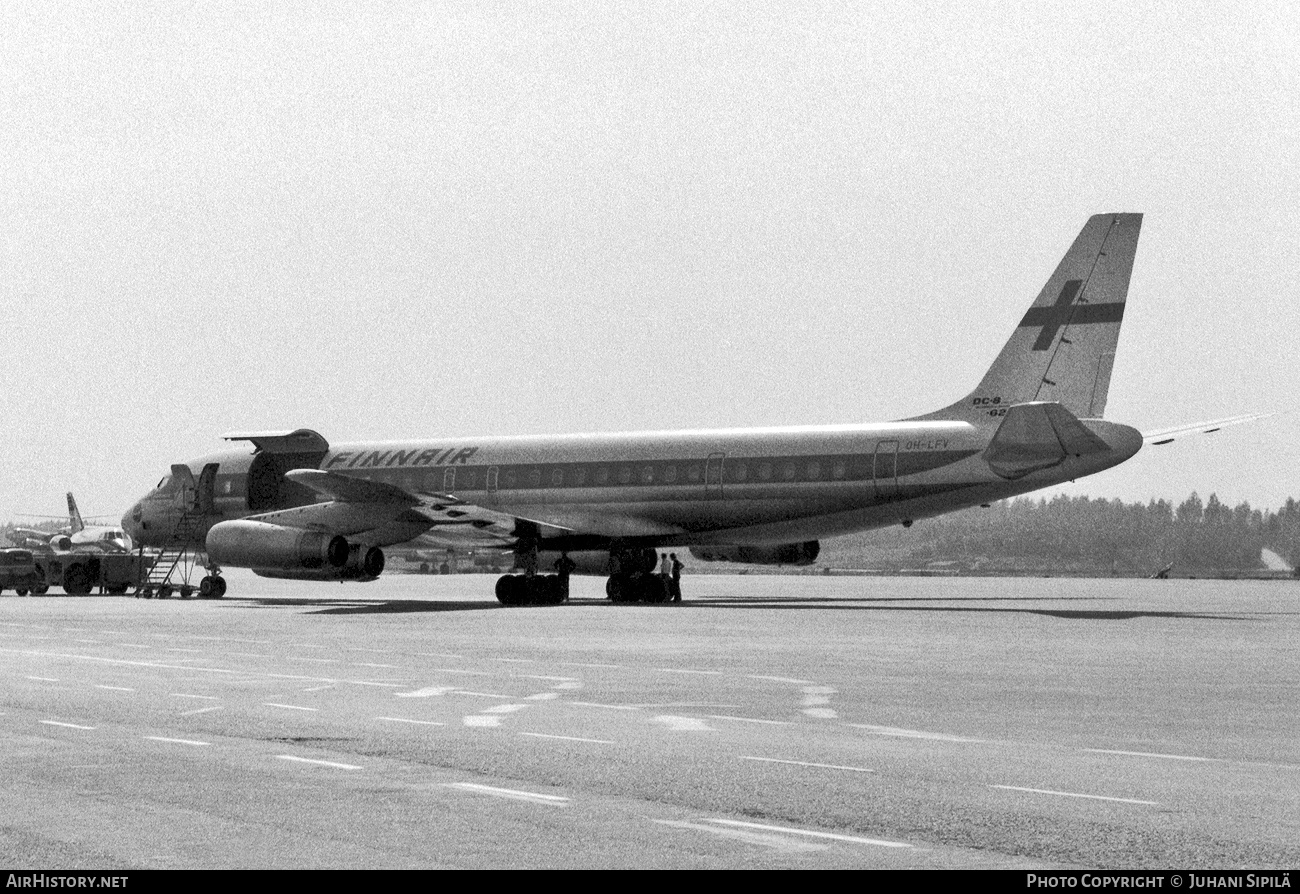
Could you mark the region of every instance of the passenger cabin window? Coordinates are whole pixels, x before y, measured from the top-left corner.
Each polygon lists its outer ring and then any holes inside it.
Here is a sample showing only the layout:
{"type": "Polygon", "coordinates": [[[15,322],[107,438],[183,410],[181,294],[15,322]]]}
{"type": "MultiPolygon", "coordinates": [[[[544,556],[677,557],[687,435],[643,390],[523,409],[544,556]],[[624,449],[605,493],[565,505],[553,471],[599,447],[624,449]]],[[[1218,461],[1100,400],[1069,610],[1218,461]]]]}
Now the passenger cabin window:
{"type": "Polygon", "coordinates": [[[651,484],[654,480],[654,471],[653,466],[645,466],[641,471],[640,479],[642,484],[651,484]]]}
{"type": "Polygon", "coordinates": [[[663,475],[663,481],[666,483],[671,484],[675,482],[677,477],[677,467],[673,465],[669,465],[664,468],[663,475]]]}
{"type": "Polygon", "coordinates": [[[562,469],[558,468],[552,472],[552,480],[551,482],[553,487],[562,487],[564,480],[564,474],[562,469]]]}

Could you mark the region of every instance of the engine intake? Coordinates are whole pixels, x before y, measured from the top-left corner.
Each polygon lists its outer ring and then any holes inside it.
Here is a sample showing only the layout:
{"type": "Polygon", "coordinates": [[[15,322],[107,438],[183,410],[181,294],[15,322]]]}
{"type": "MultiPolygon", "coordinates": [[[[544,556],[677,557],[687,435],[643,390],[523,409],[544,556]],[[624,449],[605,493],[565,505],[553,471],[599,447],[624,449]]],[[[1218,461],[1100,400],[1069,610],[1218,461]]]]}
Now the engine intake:
{"type": "Polygon", "coordinates": [[[769,565],[787,565],[804,566],[814,563],[820,552],[820,541],[812,540],[807,542],[775,545],[728,545],[700,547],[692,547],[690,551],[695,558],[704,561],[724,561],[750,564],[769,565]]]}

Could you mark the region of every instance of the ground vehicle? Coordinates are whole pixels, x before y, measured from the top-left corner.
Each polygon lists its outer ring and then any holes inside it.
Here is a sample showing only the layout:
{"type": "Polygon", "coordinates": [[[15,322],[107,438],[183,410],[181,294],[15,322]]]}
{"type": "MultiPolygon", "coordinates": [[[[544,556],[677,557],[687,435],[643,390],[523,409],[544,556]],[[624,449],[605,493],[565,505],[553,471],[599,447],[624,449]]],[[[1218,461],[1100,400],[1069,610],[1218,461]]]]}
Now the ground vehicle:
{"type": "Polygon", "coordinates": [[[89,595],[96,587],[114,596],[124,594],[141,579],[152,562],[151,558],[125,553],[120,554],[77,552],[51,552],[34,555],[37,571],[46,586],[61,586],[68,595],[89,595]]]}
{"type": "Polygon", "coordinates": [[[31,592],[44,592],[48,587],[39,573],[31,550],[14,548],[15,549],[0,549],[0,592],[7,588],[13,588],[21,597],[31,592]]]}

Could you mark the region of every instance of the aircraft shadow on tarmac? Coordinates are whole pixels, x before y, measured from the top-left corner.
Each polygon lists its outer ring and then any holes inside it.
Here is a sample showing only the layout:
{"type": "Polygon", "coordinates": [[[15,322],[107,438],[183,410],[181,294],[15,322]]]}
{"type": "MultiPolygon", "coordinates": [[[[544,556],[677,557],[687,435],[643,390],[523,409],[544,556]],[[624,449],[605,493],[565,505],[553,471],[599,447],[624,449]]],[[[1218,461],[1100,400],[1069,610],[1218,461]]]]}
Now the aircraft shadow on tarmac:
{"type": "MultiPolygon", "coordinates": [[[[1262,612],[1250,613],[1215,613],[1150,610],[1035,608],[1005,604],[1019,602],[1078,601],[1072,597],[1042,597],[1023,599],[994,597],[961,600],[965,602],[994,602],[1000,605],[952,605],[950,600],[907,599],[907,604],[897,604],[901,600],[880,597],[876,598],[743,599],[693,600],[654,606],[618,605],[595,599],[575,599],[569,604],[587,606],[607,605],[621,609],[652,608],[670,610],[707,608],[741,610],[822,610],[845,611],[1008,613],[1040,615],[1068,620],[1107,621],[1155,618],[1224,621],[1261,621],[1266,616],[1291,613],[1262,612]]],[[[260,607],[282,607],[314,609],[313,614],[346,616],[355,615],[460,612],[466,611],[508,610],[497,603],[485,601],[378,600],[342,602],[332,599],[249,598],[236,601],[260,607]]]]}

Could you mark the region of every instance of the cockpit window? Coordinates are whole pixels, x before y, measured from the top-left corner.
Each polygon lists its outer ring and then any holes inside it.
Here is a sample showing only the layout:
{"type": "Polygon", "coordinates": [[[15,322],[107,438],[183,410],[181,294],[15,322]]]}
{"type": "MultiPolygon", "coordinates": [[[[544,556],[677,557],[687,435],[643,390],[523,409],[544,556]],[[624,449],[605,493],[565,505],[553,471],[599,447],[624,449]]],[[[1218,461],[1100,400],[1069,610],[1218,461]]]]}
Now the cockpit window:
{"type": "Polygon", "coordinates": [[[169,474],[163,477],[155,488],[155,493],[168,493],[176,490],[176,485],[173,476],[169,474]]]}

